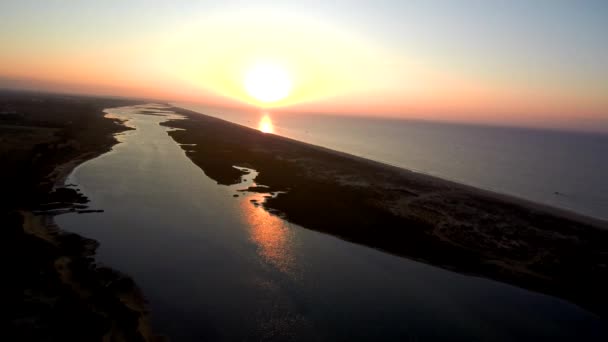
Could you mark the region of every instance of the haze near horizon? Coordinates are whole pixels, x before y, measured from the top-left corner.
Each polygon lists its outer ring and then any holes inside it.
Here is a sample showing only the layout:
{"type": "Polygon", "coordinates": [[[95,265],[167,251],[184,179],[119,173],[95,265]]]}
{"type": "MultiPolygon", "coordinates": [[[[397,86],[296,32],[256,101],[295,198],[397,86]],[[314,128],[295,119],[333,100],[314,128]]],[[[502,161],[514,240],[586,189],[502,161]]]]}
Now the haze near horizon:
{"type": "Polygon", "coordinates": [[[0,87],[152,98],[202,103],[221,106],[241,106],[283,111],[379,116],[579,130],[608,131],[608,47],[605,33],[608,28],[608,5],[601,1],[464,1],[456,2],[420,1],[337,1],[333,2],[207,1],[107,1],[103,2],[22,1],[0,3],[0,43],[4,47],[0,59],[0,87]]]}

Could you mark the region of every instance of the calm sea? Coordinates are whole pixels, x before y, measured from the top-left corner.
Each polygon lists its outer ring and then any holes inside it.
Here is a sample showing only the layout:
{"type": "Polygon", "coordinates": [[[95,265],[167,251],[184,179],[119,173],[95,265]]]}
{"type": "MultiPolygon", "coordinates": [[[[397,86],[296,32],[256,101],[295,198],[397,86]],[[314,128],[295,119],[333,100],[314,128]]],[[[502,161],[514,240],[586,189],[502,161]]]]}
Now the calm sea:
{"type": "Polygon", "coordinates": [[[303,114],[263,112],[219,108],[187,103],[178,103],[174,105],[258,129],[264,114],[269,116],[276,134],[393,165],[474,186],[527,199],[598,218],[608,219],[608,134],[569,132],[519,128],[440,123],[393,119],[303,114]]]}

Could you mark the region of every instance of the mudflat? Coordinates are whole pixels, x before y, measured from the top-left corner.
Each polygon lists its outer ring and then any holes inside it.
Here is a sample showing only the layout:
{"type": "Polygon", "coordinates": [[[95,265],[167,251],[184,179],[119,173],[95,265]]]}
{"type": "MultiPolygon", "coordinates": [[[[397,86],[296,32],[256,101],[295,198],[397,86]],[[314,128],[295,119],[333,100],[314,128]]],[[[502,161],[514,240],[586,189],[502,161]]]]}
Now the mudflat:
{"type": "Polygon", "coordinates": [[[569,300],[603,317],[607,314],[608,295],[605,290],[608,283],[608,232],[606,222],[510,197],[451,182],[259,131],[181,108],[171,108],[177,113],[184,115],[187,119],[167,121],[162,125],[181,129],[168,132],[175,141],[183,145],[186,155],[211,178],[224,185],[237,184],[247,174],[234,166],[250,167],[260,172],[255,182],[259,185],[248,190],[254,192],[282,193],[268,198],[262,205],[268,210],[298,225],[391,253],[463,273],[485,277],[569,300]]]}

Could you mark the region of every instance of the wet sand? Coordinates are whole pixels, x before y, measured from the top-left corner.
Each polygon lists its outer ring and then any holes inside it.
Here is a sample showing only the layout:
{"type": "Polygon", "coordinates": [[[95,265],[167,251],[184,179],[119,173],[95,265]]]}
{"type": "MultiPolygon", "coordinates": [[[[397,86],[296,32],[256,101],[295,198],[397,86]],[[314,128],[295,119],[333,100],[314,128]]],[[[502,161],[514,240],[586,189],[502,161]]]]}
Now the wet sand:
{"type": "Polygon", "coordinates": [[[187,156],[211,178],[223,185],[238,184],[246,174],[233,166],[251,167],[259,172],[255,182],[269,187],[249,189],[256,192],[286,192],[263,202],[265,208],[279,213],[293,223],[391,253],[459,272],[493,279],[569,300],[605,317],[608,300],[605,288],[608,283],[608,230],[605,222],[503,195],[466,186],[270,134],[183,109],[172,108],[188,119],[169,121],[163,125],[184,129],[168,132],[181,145],[187,156]]]}

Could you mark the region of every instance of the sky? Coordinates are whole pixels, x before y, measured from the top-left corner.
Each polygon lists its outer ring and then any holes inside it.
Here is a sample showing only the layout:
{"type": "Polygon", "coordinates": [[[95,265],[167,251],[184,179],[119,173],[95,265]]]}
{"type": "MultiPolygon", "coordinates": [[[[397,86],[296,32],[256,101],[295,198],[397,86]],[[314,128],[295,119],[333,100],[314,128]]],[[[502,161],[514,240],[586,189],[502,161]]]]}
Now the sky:
{"type": "Polygon", "coordinates": [[[393,1],[379,0],[285,1],[34,1],[0,1],[0,87],[18,88],[156,98],[164,100],[208,103],[214,105],[268,107],[283,111],[380,116],[608,131],[608,1],[515,0],[393,1]],[[266,104],[247,90],[245,78],[260,65],[269,65],[286,73],[290,84],[287,97],[266,104]]]}

